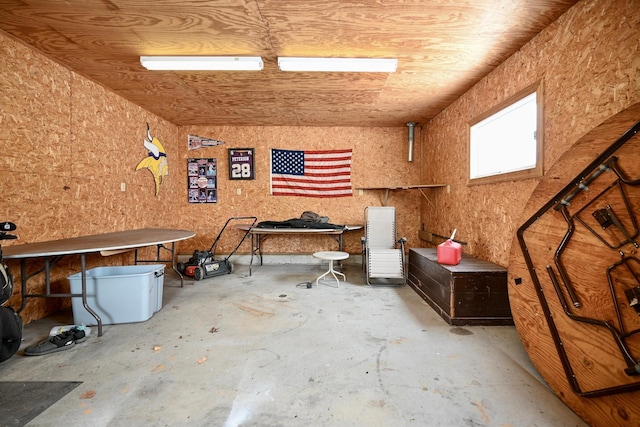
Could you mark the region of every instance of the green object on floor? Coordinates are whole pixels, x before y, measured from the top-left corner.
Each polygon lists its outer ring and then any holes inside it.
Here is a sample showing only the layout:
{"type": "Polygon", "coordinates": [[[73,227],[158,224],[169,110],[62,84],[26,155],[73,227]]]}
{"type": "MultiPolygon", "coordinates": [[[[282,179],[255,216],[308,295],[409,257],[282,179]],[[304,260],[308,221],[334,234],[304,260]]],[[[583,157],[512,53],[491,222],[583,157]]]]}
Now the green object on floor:
{"type": "Polygon", "coordinates": [[[82,383],[83,382],[32,382],[0,381],[0,422],[2,426],[11,427],[23,426],[29,422],[55,403],[82,383]]]}

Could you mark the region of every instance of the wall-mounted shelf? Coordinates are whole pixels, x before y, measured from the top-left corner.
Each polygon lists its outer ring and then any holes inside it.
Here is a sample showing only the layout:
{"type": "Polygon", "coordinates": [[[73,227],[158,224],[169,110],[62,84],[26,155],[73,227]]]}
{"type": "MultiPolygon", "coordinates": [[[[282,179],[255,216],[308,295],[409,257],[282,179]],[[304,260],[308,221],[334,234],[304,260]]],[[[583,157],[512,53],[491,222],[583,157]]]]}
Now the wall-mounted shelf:
{"type": "Polygon", "coordinates": [[[435,201],[433,203],[424,191],[424,189],[433,188],[442,188],[448,186],[445,184],[424,184],[422,185],[414,185],[396,186],[374,187],[367,187],[357,188],[360,190],[384,190],[384,193],[382,202],[383,206],[387,206],[388,196],[390,191],[418,189],[423,196],[432,207],[435,211],[436,207],[435,201]]]}

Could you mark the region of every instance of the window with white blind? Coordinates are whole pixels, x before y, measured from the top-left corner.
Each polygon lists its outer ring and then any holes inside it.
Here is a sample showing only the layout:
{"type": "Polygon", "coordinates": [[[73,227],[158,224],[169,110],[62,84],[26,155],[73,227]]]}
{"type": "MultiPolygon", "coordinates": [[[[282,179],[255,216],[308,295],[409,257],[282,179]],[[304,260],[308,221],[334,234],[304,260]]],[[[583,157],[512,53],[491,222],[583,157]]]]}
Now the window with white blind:
{"type": "Polygon", "coordinates": [[[479,184],[536,177],[542,176],[543,130],[542,97],[542,83],[538,82],[513,96],[474,120],[469,125],[469,184],[479,184]]]}

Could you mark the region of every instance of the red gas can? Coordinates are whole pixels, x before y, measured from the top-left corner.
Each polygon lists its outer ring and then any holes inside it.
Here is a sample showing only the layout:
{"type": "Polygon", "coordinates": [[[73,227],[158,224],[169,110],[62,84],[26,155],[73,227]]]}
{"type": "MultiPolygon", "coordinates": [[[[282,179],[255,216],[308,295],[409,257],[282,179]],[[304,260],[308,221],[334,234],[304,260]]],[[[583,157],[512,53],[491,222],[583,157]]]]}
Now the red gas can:
{"type": "Polygon", "coordinates": [[[462,257],[461,246],[459,243],[453,241],[456,231],[455,229],[451,236],[451,238],[441,244],[437,248],[437,259],[438,263],[442,264],[451,265],[458,265],[462,257]]]}

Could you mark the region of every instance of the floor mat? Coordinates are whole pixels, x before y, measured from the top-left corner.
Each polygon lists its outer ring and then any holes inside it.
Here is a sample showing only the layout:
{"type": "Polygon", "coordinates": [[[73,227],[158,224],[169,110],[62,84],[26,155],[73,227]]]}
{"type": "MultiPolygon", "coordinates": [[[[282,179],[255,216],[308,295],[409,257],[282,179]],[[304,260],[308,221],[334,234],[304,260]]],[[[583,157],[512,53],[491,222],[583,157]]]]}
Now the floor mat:
{"type": "Polygon", "coordinates": [[[41,413],[82,383],[80,382],[6,382],[0,381],[0,423],[4,426],[10,427],[19,426],[23,426],[41,413]]]}

